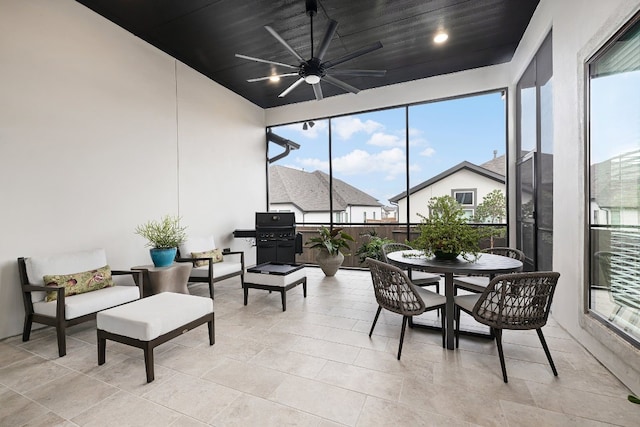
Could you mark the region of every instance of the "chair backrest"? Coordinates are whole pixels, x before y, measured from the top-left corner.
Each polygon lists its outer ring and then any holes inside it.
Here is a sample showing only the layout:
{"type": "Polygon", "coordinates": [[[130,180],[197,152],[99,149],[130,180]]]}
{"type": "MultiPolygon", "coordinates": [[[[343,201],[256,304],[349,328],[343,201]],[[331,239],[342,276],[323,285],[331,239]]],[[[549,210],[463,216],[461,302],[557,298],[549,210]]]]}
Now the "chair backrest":
{"type": "Polygon", "coordinates": [[[382,245],[382,254],[384,262],[388,262],[387,254],[398,251],[409,250],[410,250],[414,249],[410,246],[405,244],[397,243],[388,243],[382,245]]]}
{"type": "Polygon", "coordinates": [[[524,261],[525,257],[524,253],[518,249],[506,247],[495,247],[489,248],[483,250],[484,253],[499,255],[516,259],[520,261],[524,261]]]}
{"type": "Polygon", "coordinates": [[[494,277],[487,286],[479,298],[472,311],[473,317],[479,322],[494,328],[505,329],[536,329],[546,325],[556,285],[560,274],[556,272],[527,272],[501,275],[494,277]]]}
{"type": "Polygon", "coordinates": [[[398,268],[390,264],[369,258],[365,261],[369,267],[371,273],[376,300],[380,306],[390,311],[406,316],[410,316],[422,314],[426,309],[425,303],[419,295],[417,290],[406,274],[398,268]]]}
{"type": "Polygon", "coordinates": [[[192,252],[201,252],[210,251],[216,249],[215,244],[214,237],[211,235],[207,236],[190,236],[180,245],[178,249],[181,257],[186,258],[192,258],[192,252]]]}

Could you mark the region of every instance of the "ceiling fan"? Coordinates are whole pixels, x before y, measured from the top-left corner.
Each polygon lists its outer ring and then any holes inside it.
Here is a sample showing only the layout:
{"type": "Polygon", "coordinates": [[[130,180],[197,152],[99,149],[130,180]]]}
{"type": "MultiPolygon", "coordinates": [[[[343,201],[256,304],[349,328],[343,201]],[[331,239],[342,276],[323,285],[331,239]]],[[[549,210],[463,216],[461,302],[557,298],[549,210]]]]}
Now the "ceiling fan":
{"type": "Polygon", "coordinates": [[[314,53],[313,34],[313,18],[317,13],[317,0],[306,0],[306,14],[310,17],[311,31],[311,57],[307,61],[300,55],[270,26],[265,26],[266,30],[278,41],[299,61],[298,66],[239,54],[234,55],[240,58],[299,70],[294,72],[249,79],[248,82],[257,82],[282,77],[297,76],[301,77],[281,93],[279,97],[284,97],[304,81],[311,85],[317,100],[324,99],[320,82],[323,81],[349,92],[356,94],[360,90],[334,77],[335,75],[350,76],[383,77],[387,70],[337,69],[332,68],[335,66],[383,47],[379,41],[333,60],[323,61],[324,56],[336,31],[338,23],[331,19],[318,49],[314,53]]]}

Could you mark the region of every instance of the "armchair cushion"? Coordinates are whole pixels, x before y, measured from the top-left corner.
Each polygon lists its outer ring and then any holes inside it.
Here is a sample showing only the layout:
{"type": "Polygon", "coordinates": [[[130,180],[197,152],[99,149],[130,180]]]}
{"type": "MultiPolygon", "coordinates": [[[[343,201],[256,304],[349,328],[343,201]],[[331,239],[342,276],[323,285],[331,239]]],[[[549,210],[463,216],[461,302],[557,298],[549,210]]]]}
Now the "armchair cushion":
{"type": "MultiPolygon", "coordinates": [[[[43,280],[46,286],[65,286],[65,296],[71,296],[104,288],[114,286],[110,267],[106,265],[97,269],[77,273],[62,275],[47,275],[43,276],[43,280]]],[[[45,302],[55,301],[57,298],[57,291],[47,292],[45,302]]]]}
{"type": "MultiPolygon", "coordinates": [[[[108,264],[104,249],[93,249],[91,250],[81,251],[72,253],[53,255],[54,256],[31,257],[25,259],[25,267],[29,283],[35,285],[44,285],[43,277],[46,275],[59,275],[72,273],[86,271],[102,267],[108,264]]],[[[34,303],[45,300],[45,292],[32,292],[31,296],[34,303]]]]}
{"type": "MultiPolygon", "coordinates": [[[[213,275],[213,279],[235,273],[242,272],[243,266],[241,262],[227,261],[218,263],[212,264],[213,275]]],[[[208,266],[204,266],[202,267],[196,267],[192,269],[191,273],[191,277],[197,277],[208,278],[208,266]]]]}
{"type": "MultiPolygon", "coordinates": [[[[192,258],[207,258],[211,259],[211,263],[218,263],[223,261],[223,252],[219,249],[215,249],[202,252],[192,252],[191,254],[192,258]]],[[[194,267],[208,266],[209,261],[203,260],[195,260],[194,263],[194,267]]]]}

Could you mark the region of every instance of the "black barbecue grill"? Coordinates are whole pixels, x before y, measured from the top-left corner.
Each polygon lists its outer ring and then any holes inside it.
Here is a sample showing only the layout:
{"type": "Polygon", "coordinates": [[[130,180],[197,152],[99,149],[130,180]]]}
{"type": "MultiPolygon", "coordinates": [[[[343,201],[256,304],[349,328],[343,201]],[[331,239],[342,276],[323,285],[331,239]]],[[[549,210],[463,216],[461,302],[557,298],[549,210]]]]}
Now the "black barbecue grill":
{"type": "Polygon", "coordinates": [[[255,219],[256,259],[257,265],[268,262],[285,263],[295,263],[295,253],[302,253],[302,235],[296,234],[295,227],[295,214],[291,212],[257,212],[255,219]]]}

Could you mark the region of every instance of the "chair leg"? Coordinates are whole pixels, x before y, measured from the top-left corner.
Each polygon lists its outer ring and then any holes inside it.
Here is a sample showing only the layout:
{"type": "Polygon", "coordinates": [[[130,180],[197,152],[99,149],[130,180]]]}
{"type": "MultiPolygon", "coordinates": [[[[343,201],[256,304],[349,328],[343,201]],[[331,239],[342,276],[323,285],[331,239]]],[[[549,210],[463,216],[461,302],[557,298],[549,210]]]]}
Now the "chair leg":
{"type": "Polygon", "coordinates": [[[369,335],[370,338],[372,334],[378,319],[380,313],[383,307],[379,306],[376,313],[371,329],[369,335]]]}
{"type": "Polygon", "coordinates": [[[65,328],[64,321],[62,321],[58,320],[58,325],[56,326],[57,338],[58,347],[59,353],[59,357],[62,357],[66,355],[66,333],[65,328]]]}
{"type": "Polygon", "coordinates": [[[31,314],[25,314],[25,315],[22,340],[24,342],[29,341],[30,337],[30,334],[32,326],[33,315],[31,314]]]}
{"type": "Polygon", "coordinates": [[[456,347],[457,349],[459,346],[459,342],[460,322],[461,310],[457,305],[454,310],[455,310],[454,318],[455,328],[454,330],[456,347]]]}
{"type": "Polygon", "coordinates": [[[210,296],[213,301],[214,298],[214,291],[213,282],[209,281],[208,285],[209,285],[210,296]]]}
{"type": "Polygon", "coordinates": [[[508,384],[508,381],[503,351],[502,342],[502,331],[503,330],[495,328],[491,328],[494,329],[499,355],[504,382],[508,384]]]}
{"type": "Polygon", "coordinates": [[[409,316],[403,316],[403,319],[401,333],[397,358],[399,360],[400,360],[403,343],[405,332],[406,326],[409,316]]]}
{"type": "Polygon", "coordinates": [[[540,340],[544,350],[547,358],[551,366],[554,376],[558,376],[558,374],[555,365],[553,361],[549,350],[545,339],[542,332],[541,328],[537,328],[536,331],[540,340]]]}
{"type": "Polygon", "coordinates": [[[442,311],[441,325],[442,331],[442,346],[443,348],[446,347],[446,342],[445,344],[446,338],[445,330],[446,326],[446,311],[444,307],[441,309],[442,311]]]}

